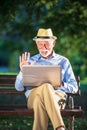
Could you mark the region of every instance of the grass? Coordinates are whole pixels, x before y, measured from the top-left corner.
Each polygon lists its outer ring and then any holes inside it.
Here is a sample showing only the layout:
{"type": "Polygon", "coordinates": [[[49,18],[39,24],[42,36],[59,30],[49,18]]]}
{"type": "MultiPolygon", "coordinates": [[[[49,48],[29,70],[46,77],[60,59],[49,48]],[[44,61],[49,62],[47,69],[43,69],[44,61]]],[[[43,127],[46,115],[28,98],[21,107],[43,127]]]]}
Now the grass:
{"type": "Polygon", "coordinates": [[[4,129],[9,130],[31,130],[32,128],[33,123],[33,119],[32,118],[24,117],[0,117],[0,130],[6,130],[4,129]]]}
{"type": "MultiPolygon", "coordinates": [[[[4,129],[9,130],[32,130],[33,120],[33,118],[25,117],[0,117],[0,130],[6,130],[4,129]]],[[[75,129],[76,130],[87,130],[87,114],[86,112],[85,117],[81,118],[77,118],[77,120],[75,117],[75,124],[74,122],[75,126],[74,125],[75,129]]],[[[66,127],[68,123],[65,117],[64,119],[64,120],[66,127]]],[[[52,126],[50,125],[48,129],[49,130],[53,130],[52,126]]]]}
{"type": "Polygon", "coordinates": [[[10,75],[8,74],[12,75],[15,75],[19,73],[15,72],[0,72],[1,76],[2,74],[6,75],[10,75]]]}

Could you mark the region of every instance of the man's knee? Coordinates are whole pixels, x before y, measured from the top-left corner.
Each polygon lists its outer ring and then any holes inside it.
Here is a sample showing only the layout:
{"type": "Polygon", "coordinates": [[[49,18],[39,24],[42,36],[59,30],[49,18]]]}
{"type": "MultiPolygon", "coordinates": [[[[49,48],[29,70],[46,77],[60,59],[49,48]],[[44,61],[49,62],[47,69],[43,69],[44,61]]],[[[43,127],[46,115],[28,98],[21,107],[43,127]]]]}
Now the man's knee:
{"type": "Polygon", "coordinates": [[[33,108],[38,108],[41,104],[41,97],[38,95],[36,95],[36,96],[33,103],[33,108]]]}
{"type": "Polygon", "coordinates": [[[54,88],[53,87],[50,83],[44,83],[43,85],[43,89],[49,90],[54,88]]]}

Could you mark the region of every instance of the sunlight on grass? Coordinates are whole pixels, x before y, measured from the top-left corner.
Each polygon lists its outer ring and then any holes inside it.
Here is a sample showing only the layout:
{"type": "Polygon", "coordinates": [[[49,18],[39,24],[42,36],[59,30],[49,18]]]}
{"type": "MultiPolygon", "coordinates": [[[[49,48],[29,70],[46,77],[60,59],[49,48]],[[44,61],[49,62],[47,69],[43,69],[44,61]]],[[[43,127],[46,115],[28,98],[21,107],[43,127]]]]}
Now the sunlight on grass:
{"type": "Polygon", "coordinates": [[[2,74],[7,75],[17,75],[17,72],[0,72],[1,76],[2,74]]]}

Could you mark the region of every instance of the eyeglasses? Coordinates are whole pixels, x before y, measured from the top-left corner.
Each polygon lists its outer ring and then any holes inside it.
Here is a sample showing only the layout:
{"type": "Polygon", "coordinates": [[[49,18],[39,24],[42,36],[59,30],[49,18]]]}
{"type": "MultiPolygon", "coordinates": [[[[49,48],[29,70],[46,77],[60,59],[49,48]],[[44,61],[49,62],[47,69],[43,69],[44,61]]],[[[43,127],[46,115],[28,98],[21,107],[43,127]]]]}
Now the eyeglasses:
{"type": "Polygon", "coordinates": [[[46,47],[44,48],[49,49],[49,46],[50,48],[53,44],[53,42],[47,40],[43,40],[41,41],[42,40],[37,40],[36,42],[36,46],[37,44],[38,48],[41,48],[46,47]]]}
{"type": "Polygon", "coordinates": [[[41,41],[45,42],[44,41],[50,42],[54,40],[53,38],[46,39],[40,38],[39,38],[35,40],[36,42],[41,41]]]}

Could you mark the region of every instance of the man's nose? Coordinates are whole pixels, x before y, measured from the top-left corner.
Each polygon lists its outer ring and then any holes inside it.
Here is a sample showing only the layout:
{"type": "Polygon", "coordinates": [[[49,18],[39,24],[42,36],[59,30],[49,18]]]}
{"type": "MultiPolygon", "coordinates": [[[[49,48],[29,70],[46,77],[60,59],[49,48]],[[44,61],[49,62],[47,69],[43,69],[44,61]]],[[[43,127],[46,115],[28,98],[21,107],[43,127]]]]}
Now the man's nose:
{"type": "Polygon", "coordinates": [[[38,48],[43,49],[47,49],[45,44],[43,44],[38,48]]]}

